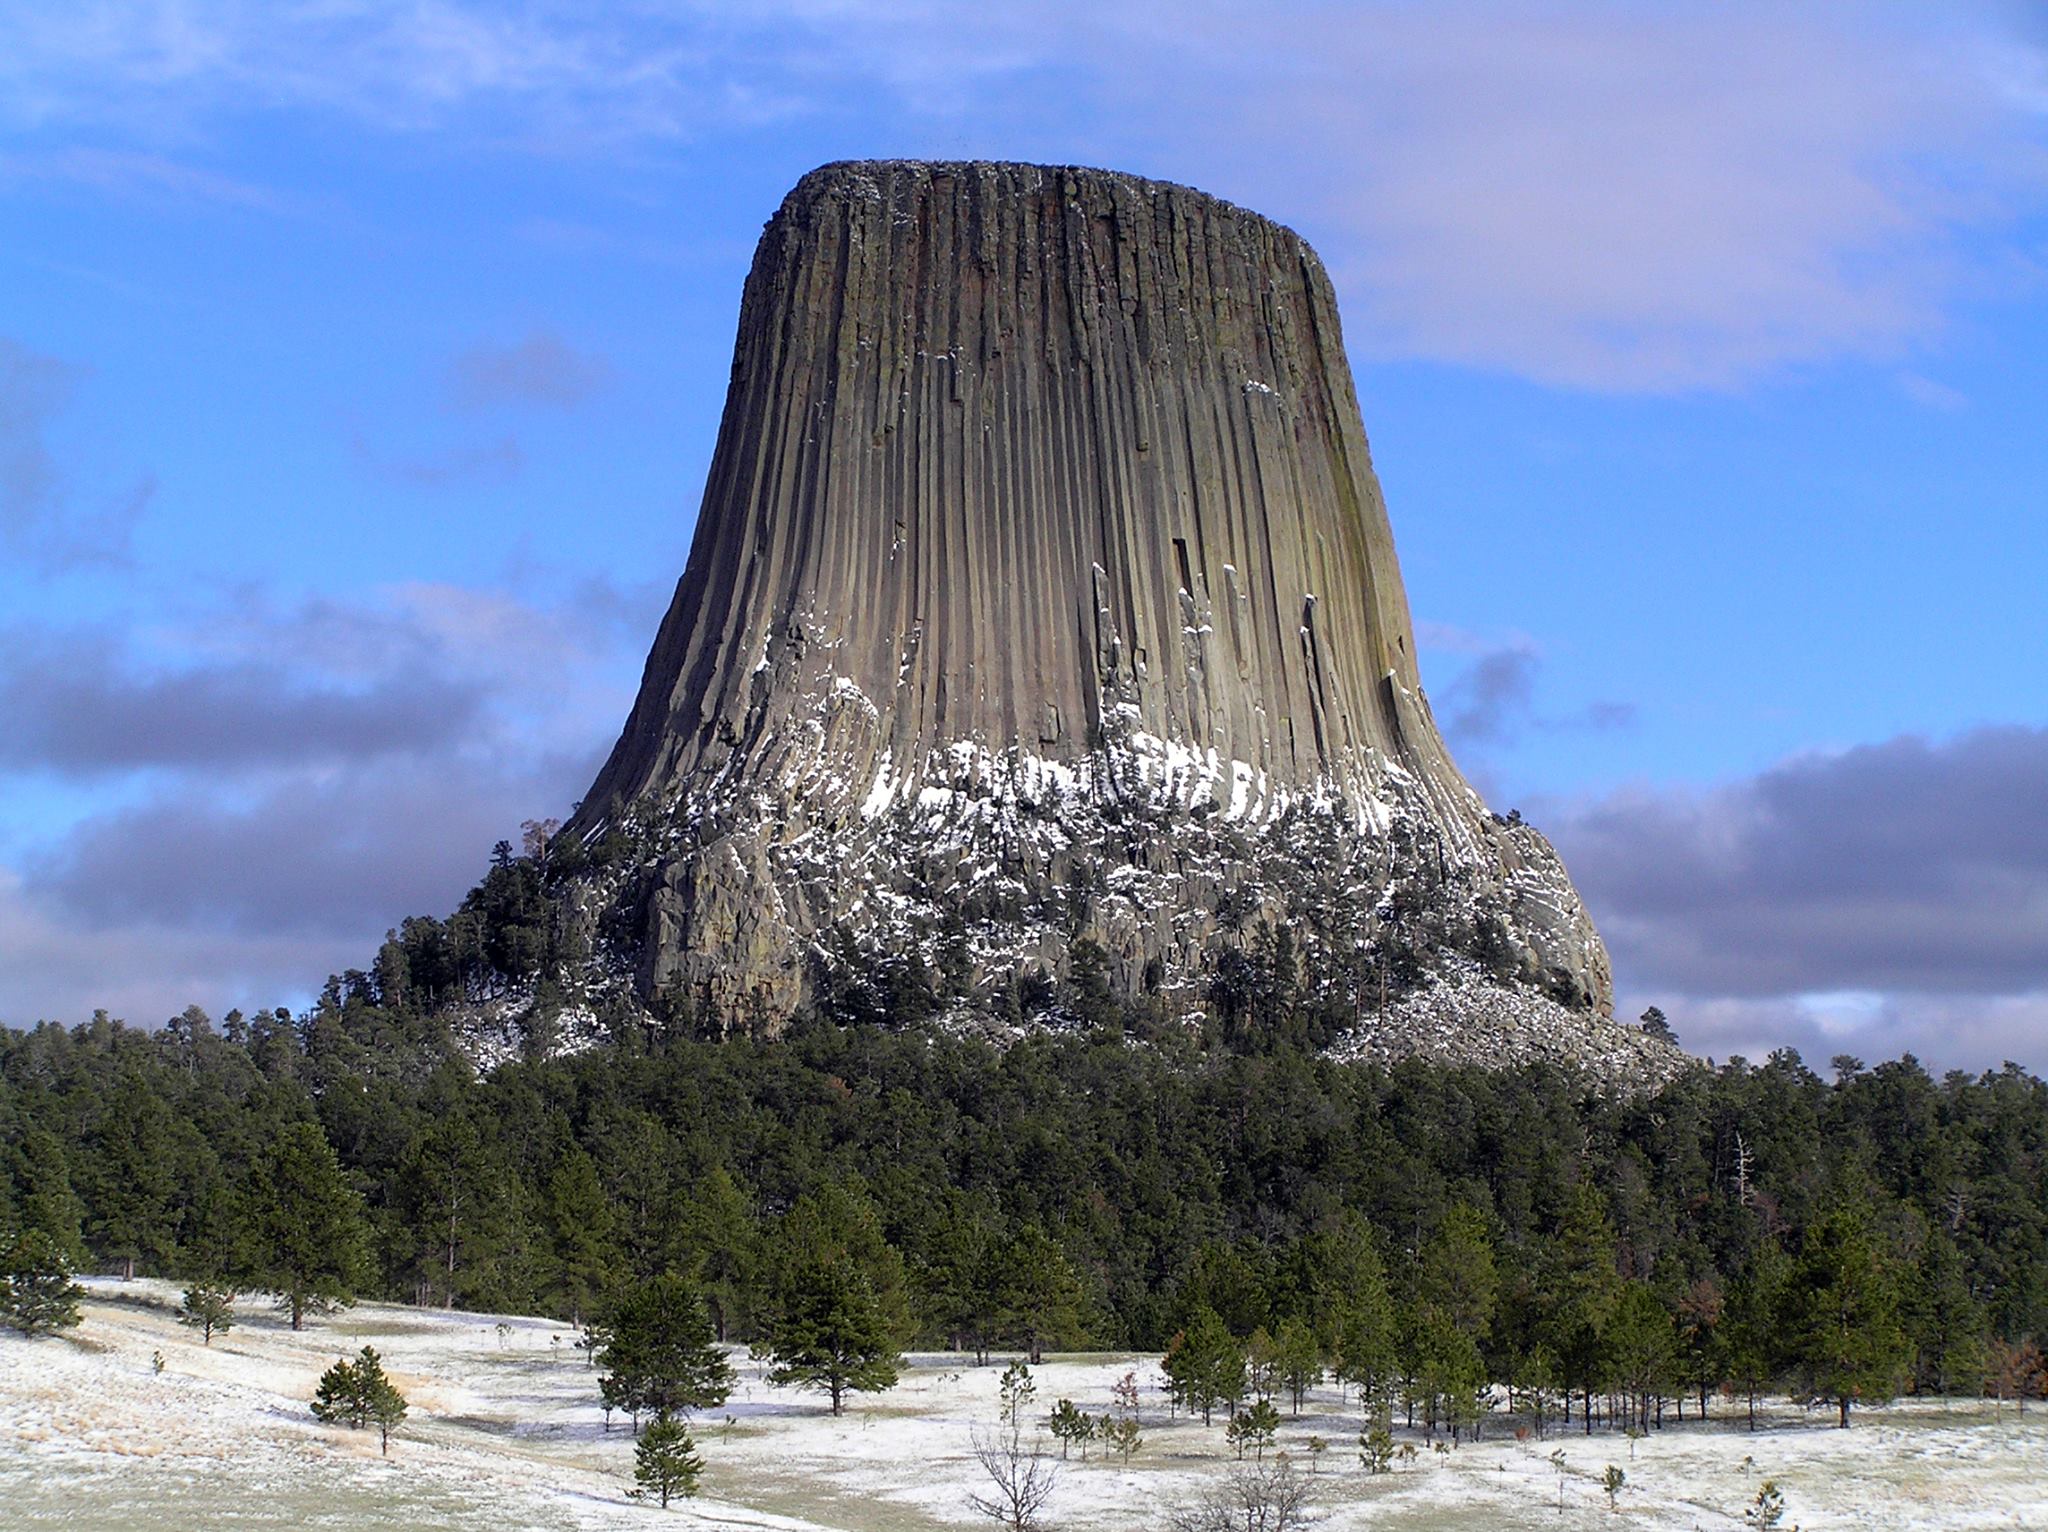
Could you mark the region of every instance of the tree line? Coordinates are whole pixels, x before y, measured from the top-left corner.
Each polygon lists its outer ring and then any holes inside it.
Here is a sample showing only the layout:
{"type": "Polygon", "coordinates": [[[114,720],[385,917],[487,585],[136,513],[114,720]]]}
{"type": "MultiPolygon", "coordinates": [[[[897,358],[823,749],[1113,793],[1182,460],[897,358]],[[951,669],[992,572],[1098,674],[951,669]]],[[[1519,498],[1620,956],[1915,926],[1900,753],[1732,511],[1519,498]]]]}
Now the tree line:
{"type": "Polygon", "coordinates": [[[1025,1355],[1082,1344],[1160,1354],[1187,1408],[1298,1398],[1305,1377],[1335,1376],[1377,1410],[1455,1432],[1472,1428],[1497,1386],[1538,1419],[1639,1427],[1733,1389],[1741,1399],[1791,1389],[1841,1410],[1892,1391],[2036,1391],[2048,1312],[2048,1087],[2018,1068],[1935,1079],[1909,1057],[1870,1068],[1845,1057],[1823,1079],[1792,1052],[1691,1070],[1654,1093],[1612,1097],[1559,1070],[1337,1063],[1286,1037],[1206,1041],[1102,1020],[996,1047],[917,1024],[799,1020],[781,1041],[707,1040],[679,1018],[568,1058],[541,1049],[479,1078],[431,1005],[358,976],[336,981],[308,1013],[184,1014],[153,1031],[111,1020],[0,1033],[0,1250],[30,1238],[81,1266],[274,1293],[294,1324],[354,1295],[591,1321],[664,1273],[688,1279],[719,1342],[763,1340],[819,1285],[823,1250],[856,1248],[863,1320],[893,1348],[914,1342],[1025,1355]]]}

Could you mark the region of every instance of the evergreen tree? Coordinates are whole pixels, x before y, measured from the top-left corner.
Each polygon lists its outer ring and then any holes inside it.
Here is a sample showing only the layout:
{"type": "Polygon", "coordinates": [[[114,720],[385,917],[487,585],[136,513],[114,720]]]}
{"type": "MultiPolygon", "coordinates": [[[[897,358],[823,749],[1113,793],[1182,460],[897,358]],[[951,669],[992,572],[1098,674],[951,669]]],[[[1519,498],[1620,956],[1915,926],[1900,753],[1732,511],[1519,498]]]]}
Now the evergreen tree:
{"type": "Polygon", "coordinates": [[[1783,1332],[1783,1315],[1789,1271],[1785,1256],[1774,1239],[1760,1240],[1730,1291],[1725,1322],[1729,1374],[1747,1392],[1749,1428],[1755,1430],[1758,1398],[1782,1372],[1786,1348],[1783,1332]]]}
{"type": "Polygon", "coordinates": [[[356,1430],[374,1425],[379,1430],[381,1451],[387,1455],[390,1433],[406,1418],[408,1403],[382,1370],[381,1360],[373,1348],[366,1345],[353,1362],[345,1359],[334,1364],[320,1377],[310,1409],[322,1423],[345,1425],[356,1430]]]}
{"type": "Polygon", "coordinates": [[[1175,1400],[1190,1409],[1201,1411],[1205,1425],[1211,1424],[1214,1407],[1219,1403],[1234,1403],[1243,1396],[1246,1387],[1244,1349],[1214,1310],[1203,1305],[1170,1347],[1162,1364],[1175,1400]]]}
{"type": "Polygon", "coordinates": [[[978,1364],[985,1364],[994,1340],[1005,1274],[1002,1268],[1003,1244],[995,1237],[989,1218],[956,1193],[943,1213],[929,1222],[917,1261],[915,1284],[928,1327],[954,1349],[972,1351],[978,1364]]]}
{"type": "Polygon", "coordinates": [[[1370,1412],[1390,1399],[1397,1368],[1397,1316],[1378,1256],[1367,1247],[1356,1284],[1338,1310],[1336,1344],[1338,1379],[1359,1389],[1363,1406],[1370,1412]]]}
{"type": "Polygon", "coordinates": [[[1066,1459],[1070,1444],[1084,1441],[1094,1433],[1093,1421],[1069,1399],[1063,1398],[1057,1401],[1047,1421],[1047,1427],[1051,1435],[1061,1443],[1061,1458],[1066,1459]]]}
{"type": "Polygon", "coordinates": [[[1432,1305],[1425,1305],[1417,1316],[1411,1331],[1409,1370],[1425,1406],[1426,1423],[1432,1432],[1440,1421],[1451,1428],[1454,1440],[1478,1423],[1487,1385],[1486,1366],[1474,1337],[1453,1322],[1448,1314],[1432,1305]]]}
{"type": "Polygon", "coordinates": [[[1809,1396],[1835,1403],[1841,1427],[1849,1427],[1852,1402],[1889,1400],[1910,1359],[1909,1343],[1899,1321],[1896,1287],[1877,1245],[1858,1214],[1845,1208],[1829,1212],[1807,1228],[1786,1294],[1786,1323],[1793,1356],[1809,1396]]]}
{"type": "MultiPolygon", "coordinates": [[[[1697,1279],[1680,1298],[1677,1308],[1677,1371],[1697,1394],[1701,1419],[1706,1418],[1709,1393],[1729,1374],[1729,1348],[1724,1324],[1726,1305],[1721,1283],[1710,1275],[1697,1279]]],[[[1683,1418],[1682,1398],[1679,1415],[1683,1418]]]]}
{"type": "Polygon", "coordinates": [[[1080,1333],[1081,1287],[1060,1245],[1034,1222],[1022,1225],[1001,1251],[998,1267],[1001,1277],[998,1314],[1001,1331],[1025,1349],[1031,1364],[1041,1363],[1045,1344],[1070,1344],[1080,1333]]]}
{"type": "Polygon", "coordinates": [[[1306,1391],[1321,1381],[1323,1373],[1322,1357],[1314,1331],[1304,1319],[1291,1317],[1283,1322],[1277,1340],[1275,1367],[1280,1383],[1290,1393],[1291,1413],[1299,1414],[1306,1391]]]}
{"type": "Polygon", "coordinates": [[[1226,1430],[1226,1440],[1231,1444],[1240,1461],[1248,1448],[1254,1452],[1255,1458],[1262,1461],[1264,1451],[1271,1445],[1280,1423],[1277,1409],[1269,1400],[1261,1399],[1234,1414],[1226,1430]]]}
{"type": "Polygon", "coordinates": [[[1962,1255],[1945,1229],[1932,1229],[1924,1241],[1905,1309],[1915,1354],[1914,1387],[1942,1394],[1978,1395],[1984,1383],[1988,1357],[1986,1347],[1987,1319],[1983,1308],[1969,1288],[1962,1255]]]}
{"type": "Polygon", "coordinates": [[[722,1406],[733,1388],[734,1373],[715,1337],[705,1305],[694,1287],[678,1275],[666,1274],[633,1288],[611,1311],[607,1328],[608,1341],[598,1359],[609,1373],[599,1386],[611,1385],[606,1399],[637,1414],[647,1409],[663,1416],[722,1406]]]}
{"type": "Polygon", "coordinates": [[[235,1323],[233,1308],[237,1295],[231,1288],[217,1282],[204,1280],[186,1288],[177,1316],[180,1323],[199,1330],[205,1344],[209,1345],[214,1334],[230,1331],[235,1323]]]}
{"type": "Polygon", "coordinates": [[[293,1330],[302,1329],[305,1316],[328,1313],[350,1302],[367,1274],[367,1236],[360,1197],[346,1182],[332,1148],[316,1124],[297,1122],[281,1128],[255,1189],[255,1244],[262,1284],[278,1295],[278,1308],[289,1315],[293,1330]]]}
{"type": "Polygon", "coordinates": [[[552,1294],[572,1324],[581,1324],[597,1307],[615,1272],[623,1265],[623,1253],[615,1237],[615,1220],[592,1157],[573,1143],[559,1156],[546,1182],[543,1207],[554,1263],[552,1294]]]}
{"type": "Polygon", "coordinates": [[[1557,1361],[1561,1382],[1581,1393],[1584,1429],[1590,1434],[1593,1394],[1605,1384],[1605,1335],[1618,1300],[1620,1280],[1615,1265],[1615,1237],[1600,1193],[1590,1182],[1582,1180],[1572,1187],[1558,1231],[1545,1242],[1539,1261],[1539,1289],[1544,1317],[1539,1326],[1539,1340],[1557,1361]]]}
{"type": "Polygon", "coordinates": [[[645,1492],[655,1494],[664,1510],[674,1495],[695,1496],[703,1464],[685,1422],[663,1410],[641,1435],[635,1449],[635,1479],[645,1492]]]}
{"type": "Polygon", "coordinates": [[[1492,1239],[1485,1215],[1467,1202],[1452,1206],[1435,1233],[1419,1250],[1415,1272],[1417,1300],[1436,1308],[1452,1326],[1481,1346],[1485,1344],[1497,1308],[1499,1286],[1492,1239]]]}
{"type": "Polygon", "coordinates": [[[1611,1380],[1623,1395],[1631,1411],[1625,1423],[1637,1430],[1647,1430],[1651,1423],[1651,1401],[1662,1394],[1672,1373],[1675,1339],[1670,1311],[1646,1283],[1633,1280],[1623,1283],[1605,1338],[1611,1380]]]}
{"type": "Polygon", "coordinates": [[[68,1157],[61,1141],[54,1134],[39,1128],[29,1128],[22,1139],[20,1179],[23,1187],[18,1200],[23,1231],[39,1231],[48,1236],[64,1259],[75,1267],[84,1257],[81,1233],[83,1206],[73,1187],[68,1157]]]}
{"type": "Polygon", "coordinates": [[[42,1228],[30,1228],[17,1236],[0,1259],[0,1322],[30,1337],[42,1336],[80,1323],[79,1303],[85,1293],[71,1278],[71,1266],[60,1243],[42,1228]]]}
{"type": "Polygon", "coordinates": [[[724,1168],[717,1166],[691,1183],[682,1201],[677,1256],[679,1268],[693,1272],[712,1316],[720,1342],[749,1320],[751,1295],[758,1279],[760,1233],[747,1196],[724,1168]]]}
{"type": "Polygon", "coordinates": [[[890,1341],[897,1347],[913,1333],[904,1261],[885,1236],[879,1211],[864,1182],[853,1179],[827,1182],[800,1196],[775,1226],[764,1253],[764,1303],[771,1312],[787,1308],[805,1287],[815,1288],[819,1267],[844,1264],[856,1274],[890,1341]]]}
{"type": "Polygon", "coordinates": [[[174,1257],[175,1232],[172,1136],[169,1110],[162,1097],[139,1076],[129,1078],[117,1089],[93,1135],[92,1149],[83,1164],[91,1171],[91,1243],[100,1256],[121,1262],[125,1279],[133,1279],[139,1260],[163,1269],[174,1257]]]}
{"type": "Polygon", "coordinates": [[[444,1307],[494,1307],[516,1298],[520,1284],[509,1266],[522,1243],[518,1211],[505,1194],[511,1179],[469,1114],[458,1112],[437,1118],[417,1133],[402,1157],[394,1201],[414,1249],[410,1266],[422,1302],[437,1297],[444,1307]]]}
{"type": "Polygon", "coordinates": [[[832,1415],[842,1414],[847,1392],[879,1392],[895,1386],[901,1361],[887,1316],[865,1273],[844,1257],[813,1260],[786,1274],[782,1300],[757,1351],[771,1360],[770,1383],[822,1390],[829,1396],[832,1415]]]}

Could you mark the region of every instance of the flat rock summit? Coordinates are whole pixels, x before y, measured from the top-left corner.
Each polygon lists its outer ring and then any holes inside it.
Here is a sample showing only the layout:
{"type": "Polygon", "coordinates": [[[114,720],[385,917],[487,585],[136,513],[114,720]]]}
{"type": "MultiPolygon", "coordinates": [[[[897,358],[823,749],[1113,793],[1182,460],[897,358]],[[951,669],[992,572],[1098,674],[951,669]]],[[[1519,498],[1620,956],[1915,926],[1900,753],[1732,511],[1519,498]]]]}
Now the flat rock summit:
{"type": "Polygon", "coordinates": [[[1301,237],[1261,216],[1184,187],[1093,169],[986,163],[860,162],[828,165],[802,178],[765,228],[744,291],[727,402],[692,548],[625,729],[566,831],[631,847],[585,878],[573,903],[589,934],[594,978],[766,1029],[863,974],[902,972],[940,1007],[990,1017],[1051,1010],[1071,986],[1154,1003],[1165,1019],[1240,1009],[1275,982],[1356,1021],[1356,1049],[1485,1057],[1642,1051],[1638,1033],[1611,1025],[1608,958],[1564,867],[1536,829],[1489,812],[1450,759],[1418,680],[1411,619],[1324,268],[1301,237]]]}

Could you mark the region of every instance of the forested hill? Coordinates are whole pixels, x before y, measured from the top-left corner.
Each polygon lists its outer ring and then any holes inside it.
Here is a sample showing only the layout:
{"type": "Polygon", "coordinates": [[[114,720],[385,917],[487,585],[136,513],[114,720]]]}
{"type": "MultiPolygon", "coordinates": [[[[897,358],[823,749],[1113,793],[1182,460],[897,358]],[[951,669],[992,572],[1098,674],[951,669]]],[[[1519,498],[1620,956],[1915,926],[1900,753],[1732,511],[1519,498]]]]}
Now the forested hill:
{"type": "Polygon", "coordinates": [[[2048,1087],[2020,1070],[1933,1079],[1910,1058],[1821,1079],[1792,1054],[1692,1070],[1651,1097],[1603,1098],[1558,1072],[1334,1063],[1283,1041],[1254,1052],[1132,1040],[1117,1030],[1029,1037],[1004,1050],[916,1026],[802,1024],[775,1044],[666,1035],[476,1075],[430,1021],[335,992],[306,1017],[184,1014],[156,1032],[107,1021],[0,1035],[0,1226],[44,1228],[97,1269],[225,1276],[246,1289],[279,1287],[280,1249],[313,1207],[344,1247],[328,1253],[335,1287],[415,1301],[586,1316],[626,1280],[674,1268],[697,1276],[728,1336],[746,1338],[776,1261],[778,1231],[800,1198],[859,1236],[908,1340],[1159,1348],[1209,1308],[1238,1336],[1308,1325],[1334,1355],[1363,1295],[1382,1294],[1409,1345],[1437,1297],[1430,1272],[1486,1273],[1453,1323],[1495,1378],[1615,1367],[1625,1315],[1655,1315],[1661,1367],[1711,1380],[1783,1376],[1798,1327],[1783,1306],[1831,1260],[1862,1261],[1879,1305],[1868,1322],[1898,1342],[1897,1380],[1953,1389],[2048,1333],[2048,1087]]]}

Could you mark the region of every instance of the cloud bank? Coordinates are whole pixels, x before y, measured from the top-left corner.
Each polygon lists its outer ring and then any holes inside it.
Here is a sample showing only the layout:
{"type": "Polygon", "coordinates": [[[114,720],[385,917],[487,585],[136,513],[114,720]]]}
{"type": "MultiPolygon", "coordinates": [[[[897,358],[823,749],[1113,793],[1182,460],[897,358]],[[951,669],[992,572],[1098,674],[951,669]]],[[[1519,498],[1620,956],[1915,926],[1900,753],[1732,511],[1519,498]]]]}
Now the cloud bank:
{"type": "Polygon", "coordinates": [[[1839,752],[1797,756],[1743,781],[1702,793],[1630,789],[1589,803],[1537,805],[1534,815],[1556,842],[1610,946],[1626,1002],[1659,1003],[1679,1019],[1685,1040],[1703,1050],[1754,1052],[1765,1038],[1806,1038],[1814,1047],[1880,1055],[1909,1047],[1934,1060],[1978,1066],[2011,1057],[2038,1069],[2048,1058],[2048,728],[1982,728],[1941,742],[1908,736],[1839,752]]]}
{"type": "Polygon", "coordinates": [[[446,914],[481,874],[496,839],[517,839],[521,820],[563,814],[591,779],[629,701],[641,644],[665,592],[589,582],[544,600],[501,589],[416,584],[279,606],[249,592],[175,630],[82,629],[51,636],[5,635],[0,664],[0,791],[53,794],[55,829],[0,864],[0,1021],[79,1020],[103,1005],[139,1022],[156,1022],[194,1001],[212,1008],[298,1002],[327,974],[368,963],[383,932],[409,914],[446,914]],[[81,814],[60,810],[78,788],[94,807],[81,814]]]}

